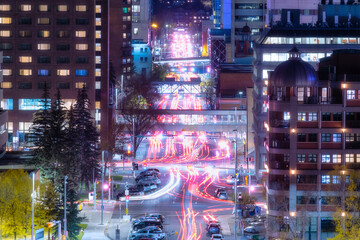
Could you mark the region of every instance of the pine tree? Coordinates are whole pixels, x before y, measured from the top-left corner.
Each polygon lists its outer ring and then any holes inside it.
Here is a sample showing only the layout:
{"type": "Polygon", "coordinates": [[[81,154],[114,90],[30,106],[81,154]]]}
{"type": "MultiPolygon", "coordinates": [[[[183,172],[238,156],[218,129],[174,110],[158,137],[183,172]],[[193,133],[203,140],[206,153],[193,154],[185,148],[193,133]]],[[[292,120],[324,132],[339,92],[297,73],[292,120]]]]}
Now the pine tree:
{"type": "Polygon", "coordinates": [[[79,214],[80,213],[78,200],[79,200],[77,192],[73,189],[69,189],[67,192],[67,203],[68,201],[67,208],[67,229],[69,234],[69,238],[74,240],[77,239],[77,235],[78,235],[81,228],[79,225],[83,220],[85,218],[80,217],[79,214]]]}
{"type": "Polygon", "coordinates": [[[94,124],[94,120],[91,115],[90,108],[90,102],[85,87],[78,91],[77,101],[74,107],[75,130],[76,129],[74,137],[77,141],[78,151],[78,157],[80,161],[81,176],[80,180],[82,184],[85,183],[89,187],[89,183],[93,178],[93,172],[98,173],[100,168],[99,161],[99,151],[97,146],[99,135],[94,124]]]}

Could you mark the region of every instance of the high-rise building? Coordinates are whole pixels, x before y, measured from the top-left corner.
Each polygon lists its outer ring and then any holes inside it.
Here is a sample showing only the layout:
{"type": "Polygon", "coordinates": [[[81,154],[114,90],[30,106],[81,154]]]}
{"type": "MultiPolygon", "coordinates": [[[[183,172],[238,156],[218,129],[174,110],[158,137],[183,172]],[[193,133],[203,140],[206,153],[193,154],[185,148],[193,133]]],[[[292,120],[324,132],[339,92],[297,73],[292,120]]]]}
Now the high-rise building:
{"type": "Polygon", "coordinates": [[[45,84],[50,88],[51,97],[53,97],[57,89],[61,90],[62,97],[67,107],[74,103],[79,89],[86,86],[91,104],[92,112],[102,139],[106,139],[108,128],[112,121],[113,107],[115,103],[115,81],[109,81],[109,70],[113,68],[118,82],[131,72],[131,0],[125,1],[106,0],[88,1],[82,0],[74,1],[66,0],[59,2],[45,2],[40,0],[22,1],[3,0],[0,5],[0,49],[4,54],[4,80],[3,84],[4,98],[1,103],[2,108],[9,110],[9,120],[8,124],[10,148],[17,149],[22,149],[27,146],[27,136],[34,112],[40,108],[40,100],[45,84]]]}
{"type": "Polygon", "coordinates": [[[151,16],[152,8],[151,1],[147,0],[133,0],[132,3],[132,39],[137,41],[139,40],[144,43],[150,43],[150,34],[151,16]]]}
{"type": "MultiPolygon", "coordinates": [[[[6,125],[8,116],[8,112],[2,108],[0,110],[0,158],[4,156],[6,152],[6,144],[8,139],[8,135],[6,125]]],[[[2,73],[1,69],[3,68],[1,67],[3,60],[2,53],[0,50],[0,83],[1,87],[0,92],[0,101],[2,101],[3,97],[3,89],[2,91],[3,85],[3,81],[2,83],[3,78],[1,73],[2,73]]]]}
{"type": "Polygon", "coordinates": [[[267,188],[268,228],[268,239],[278,238],[283,234],[288,234],[290,238],[298,237],[309,239],[314,239],[319,235],[321,240],[327,237],[321,234],[321,230],[334,231],[336,229],[327,229],[335,211],[341,208],[345,211],[344,204],[347,197],[346,190],[346,179],[352,169],[356,169],[360,160],[358,131],[360,125],[357,119],[360,115],[360,63],[360,50],[349,49],[345,50],[335,50],[331,56],[320,59],[318,74],[309,63],[302,60],[298,49],[294,47],[289,53],[289,60],[278,65],[270,74],[268,92],[269,97],[267,119],[264,125],[267,130],[265,145],[268,158],[267,167],[268,171],[267,188]],[[337,170],[338,167],[343,167],[348,170],[337,170]]]}

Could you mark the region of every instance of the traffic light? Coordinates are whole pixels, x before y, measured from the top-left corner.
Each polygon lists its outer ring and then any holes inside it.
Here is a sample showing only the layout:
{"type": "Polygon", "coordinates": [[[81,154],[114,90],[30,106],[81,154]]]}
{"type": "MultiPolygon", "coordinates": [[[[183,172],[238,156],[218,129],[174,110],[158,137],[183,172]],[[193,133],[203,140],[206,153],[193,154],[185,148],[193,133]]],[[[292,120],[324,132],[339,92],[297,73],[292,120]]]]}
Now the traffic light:
{"type": "Polygon", "coordinates": [[[248,176],[245,176],[245,185],[249,184],[248,183],[248,176]]]}
{"type": "Polygon", "coordinates": [[[48,228],[51,228],[55,225],[53,224],[55,223],[51,222],[46,223],[48,224],[48,228]]]}
{"type": "Polygon", "coordinates": [[[126,197],[125,195],[126,202],[129,202],[129,195],[127,195],[126,197]]]}
{"type": "Polygon", "coordinates": [[[143,167],[146,171],[147,167],[147,163],[144,163],[143,166],[143,167]]]}
{"type": "Polygon", "coordinates": [[[127,146],[127,155],[131,155],[131,146],[129,143],[127,146]]]}

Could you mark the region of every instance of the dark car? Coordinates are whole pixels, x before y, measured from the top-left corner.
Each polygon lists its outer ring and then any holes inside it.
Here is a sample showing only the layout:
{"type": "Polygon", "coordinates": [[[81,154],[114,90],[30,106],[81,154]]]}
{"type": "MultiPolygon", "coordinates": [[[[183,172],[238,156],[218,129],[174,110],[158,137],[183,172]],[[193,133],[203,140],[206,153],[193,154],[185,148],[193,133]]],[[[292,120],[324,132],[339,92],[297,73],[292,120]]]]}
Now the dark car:
{"type": "Polygon", "coordinates": [[[208,226],[207,231],[208,229],[208,232],[210,235],[215,234],[220,234],[221,230],[220,225],[215,223],[210,223],[208,226]]]}
{"type": "Polygon", "coordinates": [[[228,198],[228,196],[226,192],[219,192],[216,197],[218,197],[220,199],[227,200],[228,198]]]}
{"type": "Polygon", "coordinates": [[[161,214],[155,213],[151,213],[153,214],[150,214],[147,216],[158,219],[161,221],[162,224],[165,220],[165,217],[161,214]]]}
{"type": "Polygon", "coordinates": [[[223,188],[217,188],[215,191],[215,195],[216,197],[220,194],[218,193],[225,192],[226,194],[226,190],[223,188]]]}
{"type": "Polygon", "coordinates": [[[161,229],[163,229],[163,227],[160,221],[158,220],[145,220],[147,221],[142,221],[134,223],[133,226],[133,230],[136,231],[142,229],[146,227],[153,226],[157,227],[161,229]]]}

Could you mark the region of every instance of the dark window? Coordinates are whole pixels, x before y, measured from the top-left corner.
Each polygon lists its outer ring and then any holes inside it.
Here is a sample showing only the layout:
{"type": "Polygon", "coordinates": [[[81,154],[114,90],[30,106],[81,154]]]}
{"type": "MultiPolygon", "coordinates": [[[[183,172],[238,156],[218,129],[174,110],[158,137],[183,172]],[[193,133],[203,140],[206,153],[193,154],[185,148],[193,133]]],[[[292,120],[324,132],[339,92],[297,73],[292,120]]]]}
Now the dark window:
{"type": "Polygon", "coordinates": [[[70,62],[70,58],[65,56],[60,56],[58,57],[57,58],[57,63],[69,63],[70,62]]]}
{"type": "Polygon", "coordinates": [[[69,31],[57,31],[57,37],[60,38],[69,38],[70,36],[70,35],[69,31]]]}
{"type": "Polygon", "coordinates": [[[13,60],[12,56],[3,56],[3,63],[12,63],[13,61],[13,60]]]}
{"type": "Polygon", "coordinates": [[[89,57],[85,56],[77,56],[76,59],[76,63],[88,63],[89,61],[89,57]]]}
{"type": "Polygon", "coordinates": [[[300,163],[304,163],[306,159],[306,155],[304,154],[297,154],[297,162],[300,163]]]}
{"type": "Polygon", "coordinates": [[[331,121],[331,113],[329,112],[323,112],[322,115],[322,121],[331,121]]]}
{"type": "Polygon", "coordinates": [[[23,43],[19,44],[19,50],[32,50],[32,44],[30,43],[31,44],[26,43],[23,43]]]}
{"type": "Polygon", "coordinates": [[[302,133],[298,133],[297,136],[297,141],[300,142],[306,142],[306,134],[302,133]]]}
{"type": "Polygon", "coordinates": [[[19,19],[18,24],[25,25],[31,25],[32,23],[32,19],[30,18],[26,18],[22,17],[20,18],[19,19]]]}
{"type": "Polygon", "coordinates": [[[308,142],[317,142],[317,134],[315,133],[312,133],[308,134],[308,142]]]}
{"type": "Polygon", "coordinates": [[[66,25],[70,24],[70,19],[68,18],[60,18],[56,19],[56,24],[59,25],[66,25]]]}
{"type": "Polygon", "coordinates": [[[40,63],[51,63],[51,57],[49,56],[39,56],[37,60],[39,64],[40,63]]]}
{"type": "Polygon", "coordinates": [[[56,84],[57,88],[60,89],[70,89],[70,83],[68,82],[60,82],[56,84]]]}
{"type": "Polygon", "coordinates": [[[19,37],[25,37],[23,38],[28,37],[32,37],[32,32],[28,30],[22,30],[24,31],[19,31],[19,37]]]}
{"type": "Polygon", "coordinates": [[[19,82],[18,87],[20,89],[32,89],[32,83],[30,82],[19,82]]]}
{"type": "Polygon", "coordinates": [[[12,43],[0,43],[0,50],[11,50],[12,48],[12,43]]]}
{"type": "Polygon", "coordinates": [[[89,19],[87,18],[77,18],[76,21],[76,25],[88,25],[89,23],[89,19]]]}
{"type": "Polygon", "coordinates": [[[42,82],[38,82],[37,87],[38,85],[38,89],[45,89],[45,83],[46,85],[49,90],[51,87],[50,83],[42,82]]]}
{"type": "Polygon", "coordinates": [[[317,155],[315,154],[309,154],[308,157],[308,161],[311,163],[316,163],[317,161],[317,155]]]}
{"type": "Polygon", "coordinates": [[[70,45],[68,44],[57,44],[56,46],[56,50],[63,51],[71,50],[70,49],[70,45]]]}
{"type": "Polygon", "coordinates": [[[340,112],[334,112],[333,115],[333,121],[342,121],[342,113],[340,112]]]}
{"type": "Polygon", "coordinates": [[[355,120],[355,113],[353,112],[346,112],[346,120],[355,120]]]}
{"type": "Polygon", "coordinates": [[[322,133],[321,136],[322,142],[330,142],[331,140],[331,134],[329,133],[322,133]]]}

